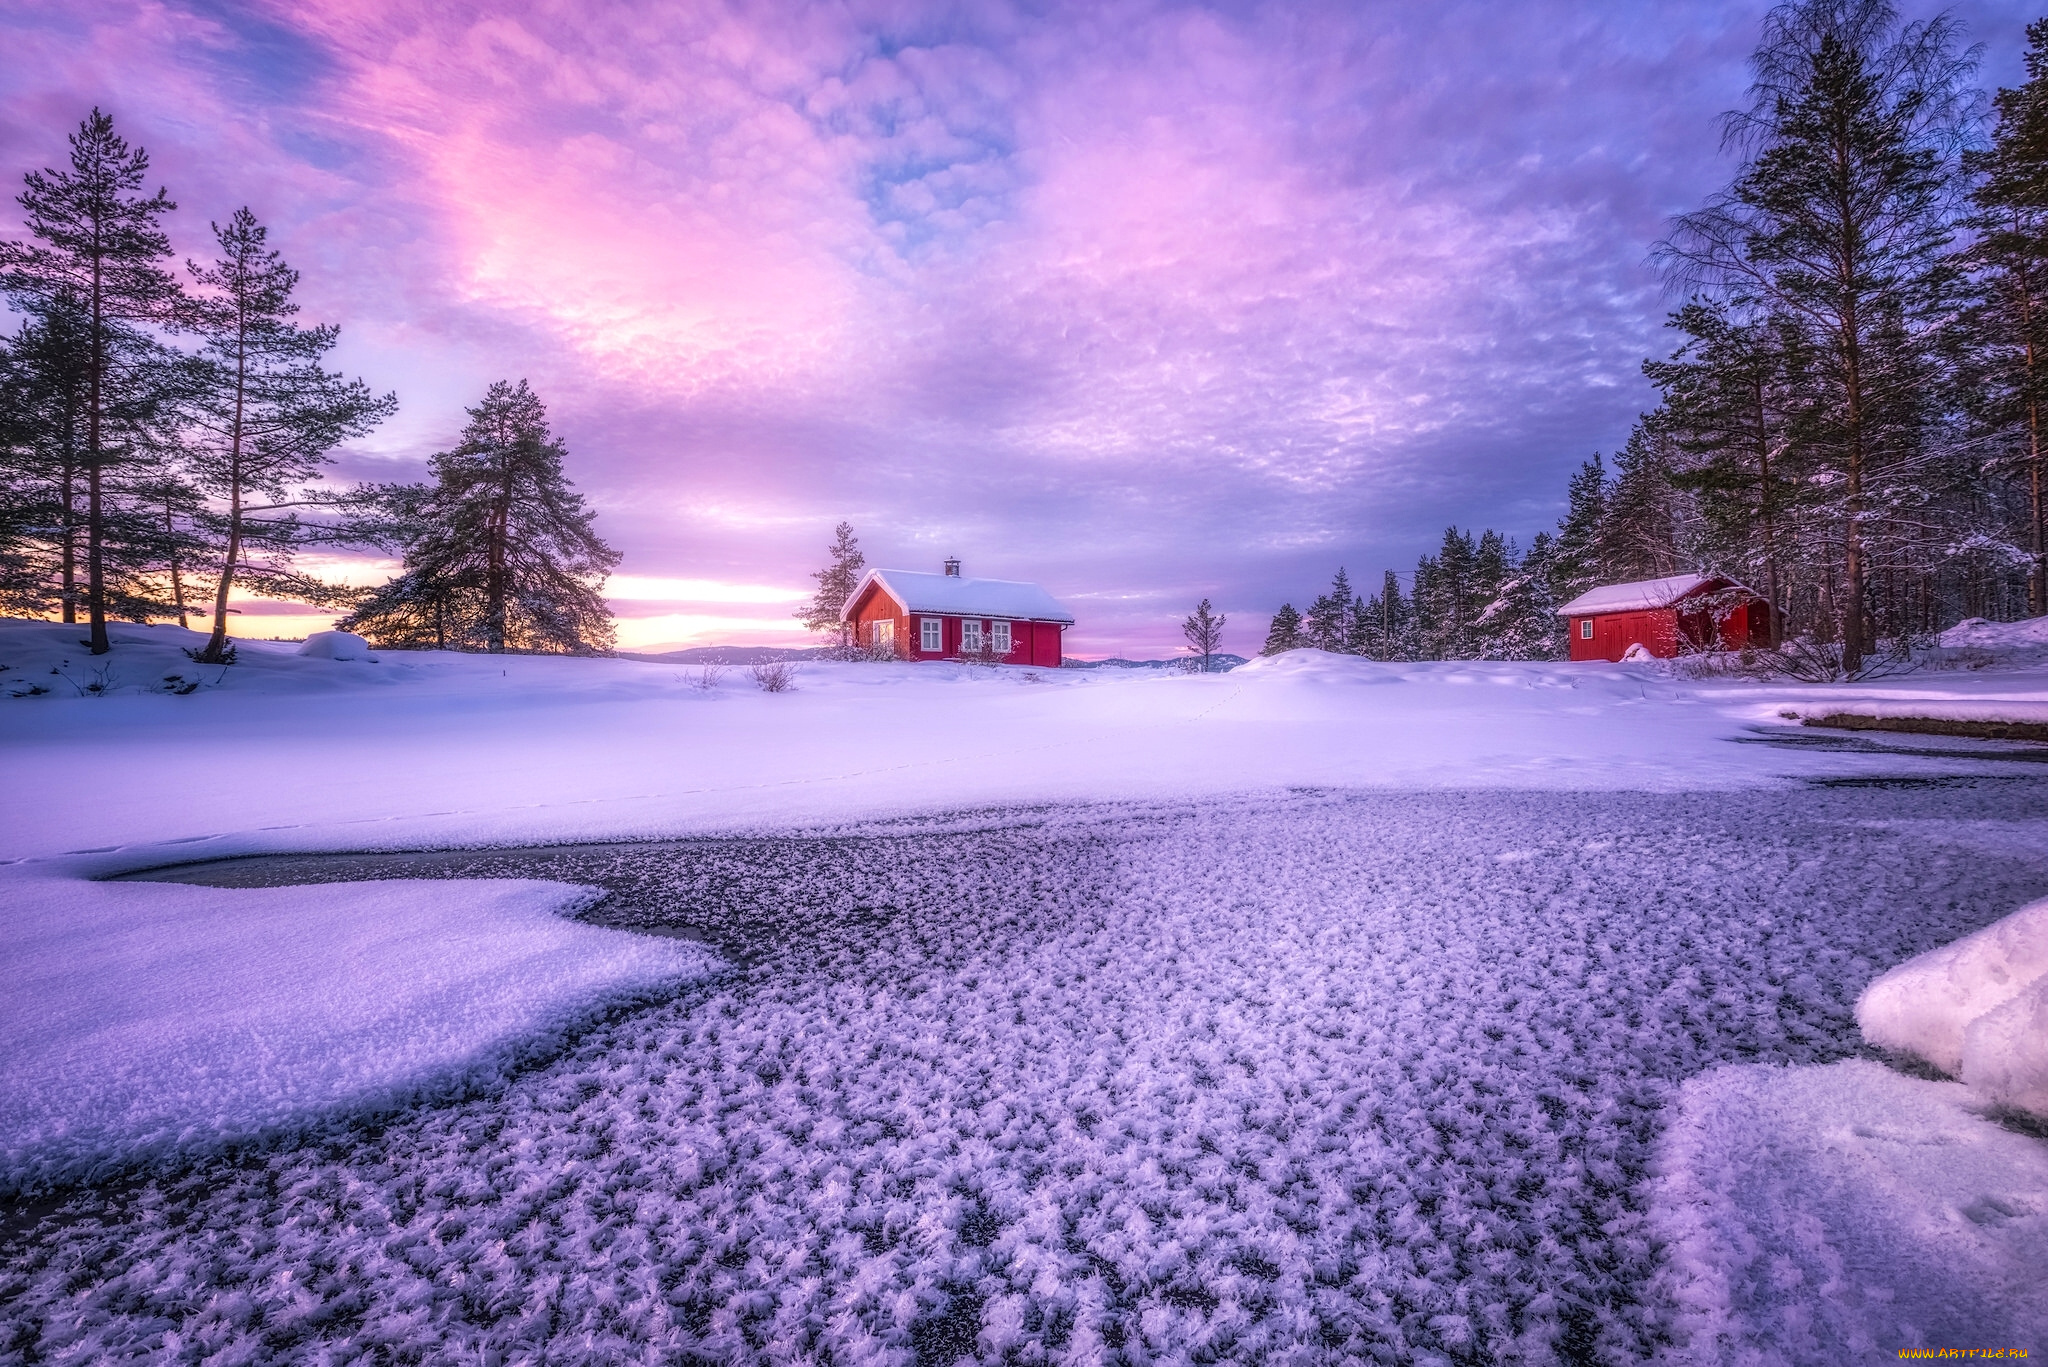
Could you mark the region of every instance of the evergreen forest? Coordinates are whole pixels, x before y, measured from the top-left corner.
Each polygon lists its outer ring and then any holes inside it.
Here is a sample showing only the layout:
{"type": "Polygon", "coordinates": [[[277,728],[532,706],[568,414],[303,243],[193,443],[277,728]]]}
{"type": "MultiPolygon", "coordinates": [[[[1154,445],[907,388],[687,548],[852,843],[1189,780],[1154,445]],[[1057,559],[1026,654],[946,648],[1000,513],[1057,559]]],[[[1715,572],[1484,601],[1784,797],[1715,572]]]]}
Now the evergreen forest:
{"type": "Polygon", "coordinates": [[[1851,676],[1968,617],[2008,620],[2048,613],[2048,513],[2044,514],[2044,401],[2048,401],[2048,19],[2029,26],[2025,83],[1986,100],[1974,85],[1975,57],[1952,17],[1907,24],[1878,0],[1807,0],[1772,10],[1753,60],[1748,103],[1723,117],[1722,146],[1739,161],[1728,185],[1677,221],[1653,254],[1675,299],[1669,353],[1643,365],[1660,398],[1610,459],[1595,453],[1570,479],[1564,519],[1522,548],[1500,532],[1447,529],[1440,545],[1420,558],[1407,591],[1390,571],[1375,592],[1353,588],[1344,572],[1303,611],[1288,603],[1274,615],[1266,652],[1309,646],[1385,659],[1552,659],[1566,654],[1559,607],[1591,587],[1691,573],[1728,576],[1768,598],[1778,635],[1851,676]]]}
{"type": "Polygon", "coordinates": [[[0,285],[17,325],[0,342],[0,613],[78,622],[93,655],[109,651],[108,623],[171,620],[209,633],[190,653],[202,663],[233,663],[229,624],[239,594],[322,607],[384,647],[588,653],[612,647],[613,621],[599,590],[618,560],[562,469],[566,453],[526,383],[492,385],[453,450],[432,457],[428,484],[349,483],[332,477],[336,449],[370,433],[396,410],[396,398],[326,368],[340,329],[299,321],[295,272],[247,207],[211,225],[215,260],[177,267],[165,222],[177,208],[164,188],[149,189],[149,157],[96,108],[69,138],[69,165],[27,173],[19,199],[25,233],[0,243],[0,285]],[[383,586],[350,586],[306,571],[324,552],[381,553],[402,568],[383,586]]]}

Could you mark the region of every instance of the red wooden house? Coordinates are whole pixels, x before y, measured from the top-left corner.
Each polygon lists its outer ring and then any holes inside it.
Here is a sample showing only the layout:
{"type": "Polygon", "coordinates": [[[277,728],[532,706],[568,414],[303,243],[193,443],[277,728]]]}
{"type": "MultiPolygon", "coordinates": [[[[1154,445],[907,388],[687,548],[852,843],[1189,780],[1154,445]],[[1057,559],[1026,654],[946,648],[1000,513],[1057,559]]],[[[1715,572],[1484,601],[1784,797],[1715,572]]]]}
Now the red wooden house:
{"type": "Polygon", "coordinates": [[[890,649],[906,660],[989,659],[999,663],[1057,668],[1062,660],[1062,631],[1074,622],[1072,615],[1038,585],[1019,581],[965,578],[956,559],[947,559],[943,574],[885,569],[870,570],[850,596],[841,614],[861,645],[890,649]]]}
{"type": "Polygon", "coordinates": [[[1751,590],[1726,578],[1690,574],[1592,589],[1557,610],[1568,622],[1571,661],[1620,661],[1631,646],[1640,645],[1653,656],[1668,658],[1687,650],[1732,650],[1770,644],[1770,604],[1751,590]]]}

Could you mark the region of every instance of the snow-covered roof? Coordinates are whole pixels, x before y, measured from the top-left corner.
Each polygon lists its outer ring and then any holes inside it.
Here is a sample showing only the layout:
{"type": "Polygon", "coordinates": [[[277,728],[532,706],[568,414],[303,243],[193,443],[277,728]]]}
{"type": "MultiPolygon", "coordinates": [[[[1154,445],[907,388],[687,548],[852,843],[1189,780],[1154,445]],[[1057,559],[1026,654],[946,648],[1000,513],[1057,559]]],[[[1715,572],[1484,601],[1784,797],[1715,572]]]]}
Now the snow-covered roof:
{"type": "Polygon", "coordinates": [[[972,578],[935,573],[887,569],[871,569],[848,599],[841,617],[849,615],[871,583],[877,583],[906,611],[1003,619],[1049,621],[1072,624],[1075,618],[1040,586],[1030,582],[972,578]]]}
{"type": "Polygon", "coordinates": [[[1597,587],[1588,591],[1557,609],[1559,616],[1575,616],[1656,609],[1669,606],[1704,586],[1728,581],[1695,574],[1685,574],[1657,579],[1597,587]]]}

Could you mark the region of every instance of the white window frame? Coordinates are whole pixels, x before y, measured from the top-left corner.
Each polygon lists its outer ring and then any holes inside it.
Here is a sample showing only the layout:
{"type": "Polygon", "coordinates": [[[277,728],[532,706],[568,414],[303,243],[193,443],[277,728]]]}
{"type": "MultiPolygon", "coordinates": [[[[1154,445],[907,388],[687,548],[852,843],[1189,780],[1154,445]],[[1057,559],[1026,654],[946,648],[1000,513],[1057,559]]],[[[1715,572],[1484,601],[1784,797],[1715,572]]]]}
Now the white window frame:
{"type": "Polygon", "coordinates": [[[962,655],[979,654],[982,648],[983,635],[981,619],[962,619],[960,651],[962,655]]]}
{"type": "Polygon", "coordinates": [[[870,636],[869,645],[875,649],[894,649],[894,619],[885,618],[870,622],[870,636]]]}
{"type": "Polygon", "coordinates": [[[1000,656],[1007,656],[1014,648],[1012,625],[1008,620],[999,620],[991,622],[991,644],[993,652],[1000,656]]]}
{"type": "Polygon", "coordinates": [[[941,653],[944,647],[944,625],[942,617],[922,617],[920,621],[920,650],[926,653],[941,653]]]}
{"type": "Polygon", "coordinates": [[[1594,636],[1594,623],[1592,618],[1584,618],[1580,624],[1580,640],[1592,640],[1594,636]]]}

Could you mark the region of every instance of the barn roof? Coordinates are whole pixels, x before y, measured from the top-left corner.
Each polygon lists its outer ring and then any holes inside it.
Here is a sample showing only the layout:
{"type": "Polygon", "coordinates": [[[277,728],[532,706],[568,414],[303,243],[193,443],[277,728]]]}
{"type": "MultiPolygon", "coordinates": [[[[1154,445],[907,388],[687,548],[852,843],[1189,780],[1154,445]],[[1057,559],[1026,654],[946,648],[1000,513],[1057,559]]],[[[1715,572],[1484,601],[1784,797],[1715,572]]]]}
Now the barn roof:
{"type": "Polygon", "coordinates": [[[1669,606],[1704,587],[1712,586],[1743,587],[1721,578],[1691,574],[1599,587],[1590,590],[1556,610],[1559,616],[1583,616],[1657,609],[1669,606]]]}
{"type": "Polygon", "coordinates": [[[877,583],[908,613],[918,612],[1003,619],[1049,621],[1071,624],[1076,619],[1041,587],[1030,582],[975,578],[891,569],[871,569],[847,600],[842,617],[850,613],[871,583],[877,583]]]}

